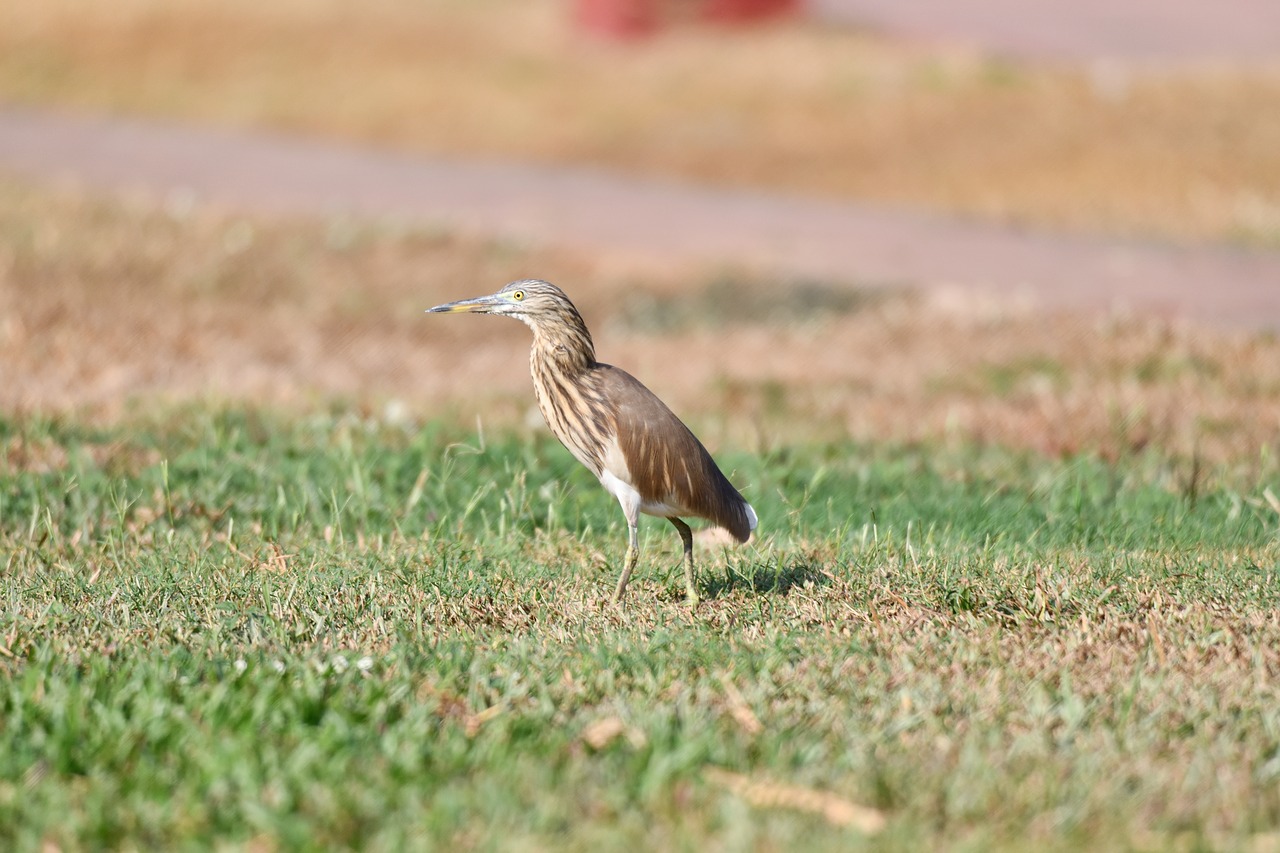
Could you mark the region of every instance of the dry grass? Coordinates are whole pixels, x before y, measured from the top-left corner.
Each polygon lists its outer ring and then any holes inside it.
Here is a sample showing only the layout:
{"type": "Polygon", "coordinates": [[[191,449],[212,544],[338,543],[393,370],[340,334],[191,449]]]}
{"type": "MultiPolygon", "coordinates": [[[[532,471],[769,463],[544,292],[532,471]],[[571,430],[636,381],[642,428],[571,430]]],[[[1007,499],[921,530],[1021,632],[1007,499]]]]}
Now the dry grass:
{"type": "Polygon", "coordinates": [[[605,166],[634,172],[888,202],[1080,229],[1235,239],[1274,244],[1280,241],[1280,68],[1190,70],[1167,75],[1011,66],[965,55],[922,51],[852,33],[797,24],[730,34],[689,27],[632,48],[589,43],[567,26],[566,4],[555,0],[489,0],[473,3],[382,0],[354,5],[328,0],[283,0],[266,4],[237,0],[133,0],[101,6],[68,0],[0,4],[0,99],[169,116],[214,123],[308,131],[413,150],[605,166]]]}
{"type": "Polygon", "coordinates": [[[833,308],[781,323],[766,316],[797,290],[788,283],[637,264],[626,259],[487,243],[382,224],[250,220],[203,211],[175,214],[141,204],[129,206],[11,187],[0,189],[0,361],[6,366],[0,411],[81,411],[112,419],[135,400],[218,398],[306,408],[337,397],[382,412],[521,423],[533,406],[526,369],[527,329],[499,319],[425,317],[421,310],[445,300],[487,292],[513,278],[537,274],[565,285],[593,327],[601,357],[633,371],[713,438],[748,446],[830,436],[893,441],[936,440],[998,444],[1060,455],[1096,451],[1114,459],[1150,445],[1181,459],[1252,464],[1273,442],[1280,419],[1280,341],[1126,317],[1053,316],[971,296],[898,294],[847,302],[848,282],[823,283],[833,308]],[[722,293],[726,276],[745,293],[757,294],[762,316],[714,322],[702,312],[708,293],[722,293]],[[652,330],[635,318],[655,303],[683,321],[652,330]]]}

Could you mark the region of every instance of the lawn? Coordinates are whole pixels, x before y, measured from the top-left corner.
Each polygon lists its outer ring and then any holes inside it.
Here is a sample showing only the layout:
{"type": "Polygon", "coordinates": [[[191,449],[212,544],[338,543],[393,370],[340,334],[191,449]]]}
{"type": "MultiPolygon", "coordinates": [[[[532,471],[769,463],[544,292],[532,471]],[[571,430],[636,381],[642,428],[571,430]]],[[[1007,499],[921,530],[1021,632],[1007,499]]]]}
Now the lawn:
{"type": "Polygon", "coordinates": [[[616,847],[758,849],[1274,848],[1280,826],[1280,456],[1280,340],[1141,318],[1048,316],[978,298],[865,292],[846,281],[790,281],[478,240],[393,221],[279,220],[0,184],[0,849],[595,849],[616,847]],[[428,318],[421,310],[532,273],[557,279],[583,307],[602,357],[634,371],[686,417],[760,513],[759,537],[739,549],[699,545],[701,606],[684,605],[677,538],[661,520],[642,522],[643,557],[623,608],[608,605],[626,538],[617,505],[529,415],[528,330],[499,318],[428,318]]]}
{"type": "Polygon", "coordinates": [[[615,505],[553,440],[331,414],[193,406],[104,427],[59,417],[0,420],[0,538],[5,584],[0,606],[0,842],[6,849],[195,846],[417,848],[782,847],[951,849],[1237,847],[1273,843],[1280,818],[1280,595],[1274,457],[1251,479],[1211,475],[1194,492],[1154,453],[1110,465],[1088,456],[1054,459],[997,449],[803,444],[765,455],[728,450],[719,457],[760,511],[760,538],[734,551],[700,548],[702,605],[692,613],[683,602],[677,539],[657,520],[643,525],[645,556],[624,607],[606,605],[626,535],[615,505]]]}

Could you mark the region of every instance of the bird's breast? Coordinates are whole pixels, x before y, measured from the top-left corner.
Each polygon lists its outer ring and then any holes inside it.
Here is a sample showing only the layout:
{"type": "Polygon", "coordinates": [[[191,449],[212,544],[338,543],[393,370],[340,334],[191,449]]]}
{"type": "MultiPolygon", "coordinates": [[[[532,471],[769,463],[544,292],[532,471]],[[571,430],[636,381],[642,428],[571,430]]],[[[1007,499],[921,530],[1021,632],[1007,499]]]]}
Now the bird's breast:
{"type": "Polygon", "coordinates": [[[543,418],[554,435],[581,463],[599,477],[604,469],[604,458],[609,444],[614,441],[615,421],[605,402],[582,378],[558,369],[554,362],[538,357],[536,351],[530,362],[536,400],[543,418]]]}

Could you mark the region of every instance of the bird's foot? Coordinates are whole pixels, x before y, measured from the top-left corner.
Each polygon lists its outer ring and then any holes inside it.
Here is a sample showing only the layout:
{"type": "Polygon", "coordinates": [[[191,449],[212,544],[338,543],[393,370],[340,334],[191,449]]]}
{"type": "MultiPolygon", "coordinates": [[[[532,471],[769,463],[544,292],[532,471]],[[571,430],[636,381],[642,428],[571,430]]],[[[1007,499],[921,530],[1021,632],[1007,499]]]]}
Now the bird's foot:
{"type": "Polygon", "coordinates": [[[633,546],[628,548],[625,566],[611,599],[611,603],[620,603],[625,591],[630,577],[634,569],[638,559],[638,550],[633,546]]]}
{"type": "Polygon", "coordinates": [[[686,600],[691,608],[696,608],[700,600],[697,590],[696,583],[696,576],[693,564],[691,549],[687,548],[684,557],[684,570],[686,589],[686,600]]]}

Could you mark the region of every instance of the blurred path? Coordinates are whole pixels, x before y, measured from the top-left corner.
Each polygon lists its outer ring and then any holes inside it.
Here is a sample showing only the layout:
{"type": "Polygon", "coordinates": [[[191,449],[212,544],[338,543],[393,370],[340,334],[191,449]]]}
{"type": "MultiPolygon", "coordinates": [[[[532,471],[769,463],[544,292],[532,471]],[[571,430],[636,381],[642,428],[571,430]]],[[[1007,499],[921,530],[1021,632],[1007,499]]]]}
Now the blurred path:
{"type": "Polygon", "coordinates": [[[473,233],[663,256],[671,259],[750,266],[874,285],[947,285],[1029,296],[1050,307],[1113,308],[1176,315],[1227,326],[1280,329],[1280,254],[1209,246],[1182,248],[1048,234],[863,205],[636,179],[590,170],[419,158],[302,139],[15,109],[0,109],[0,170],[38,180],[71,180],[93,189],[141,191],[161,196],[184,192],[216,205],[266,212],[404,217],[473,233]]]}
{"type": "Polygon", "coordinates": [[[1020,0],[808,0],[810,10],[822,18],[907,36],[966,43],[998,53],[1027,58],[1047,58],[1078,61],[1100,59],[1160,64],[1203,61],[1280,61],[1280,3],[1275,0],[1056,0],[1052,2],[1020,0]]]}

